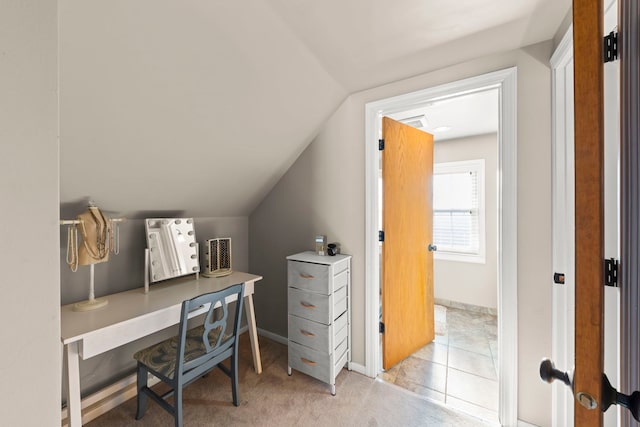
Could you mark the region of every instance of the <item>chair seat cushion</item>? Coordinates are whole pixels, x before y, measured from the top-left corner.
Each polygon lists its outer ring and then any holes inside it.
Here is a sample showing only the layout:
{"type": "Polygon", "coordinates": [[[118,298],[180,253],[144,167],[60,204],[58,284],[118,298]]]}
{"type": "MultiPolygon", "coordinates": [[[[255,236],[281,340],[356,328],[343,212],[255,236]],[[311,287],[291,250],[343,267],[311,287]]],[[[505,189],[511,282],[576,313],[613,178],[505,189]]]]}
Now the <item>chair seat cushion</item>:
{"type": "MultiPolygon", "coordinates": [[[[176,336],[136,352],[133,357],[139,362],[145,365],[152,370],[165,376],[171,379],[175,375],[178,340],[176,336]]],[[[206,353],[206,349],[202,338],[204,331],[204,326],[199,327],[188,330],[186,339],[184,361],[185,363],[195,359],[200,356],[206,353]]],[[[220,333],[220,329],[214,329],[209,332],[209,342],[214,345],[220,333]]]]}

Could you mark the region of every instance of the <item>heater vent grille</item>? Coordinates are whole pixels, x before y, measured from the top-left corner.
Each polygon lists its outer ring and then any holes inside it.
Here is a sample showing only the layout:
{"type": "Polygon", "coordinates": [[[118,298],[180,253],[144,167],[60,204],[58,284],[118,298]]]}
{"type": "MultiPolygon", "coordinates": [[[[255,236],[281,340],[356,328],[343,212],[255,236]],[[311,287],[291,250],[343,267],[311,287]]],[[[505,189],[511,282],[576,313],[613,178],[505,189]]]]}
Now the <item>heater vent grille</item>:
{"type": "Polygon", "coordinates": [[[230,238],[216,238],[206,240],[205,245],[205,270],[202,274],[208,277],[220,277],[230,274],[232,271],[231,240],[230,238]]]}

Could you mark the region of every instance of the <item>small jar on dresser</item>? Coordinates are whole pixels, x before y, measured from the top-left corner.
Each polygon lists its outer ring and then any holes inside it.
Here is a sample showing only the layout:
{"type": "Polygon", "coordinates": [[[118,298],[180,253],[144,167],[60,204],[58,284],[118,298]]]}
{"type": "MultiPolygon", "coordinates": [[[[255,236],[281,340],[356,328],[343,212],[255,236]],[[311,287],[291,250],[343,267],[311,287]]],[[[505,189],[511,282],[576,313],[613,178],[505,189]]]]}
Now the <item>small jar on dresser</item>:
{"type": "Polygon", "coordinates": [[[292,368],[309,375],[330,385],[332,395],[335,395],[335,379],[345,364],[350,371],[351,355],[351,301],[350,255],[339,254],[334,256],[322,256],[310,251],[287,256],[288,270],[288,374],[292,375],[292,368]]]}

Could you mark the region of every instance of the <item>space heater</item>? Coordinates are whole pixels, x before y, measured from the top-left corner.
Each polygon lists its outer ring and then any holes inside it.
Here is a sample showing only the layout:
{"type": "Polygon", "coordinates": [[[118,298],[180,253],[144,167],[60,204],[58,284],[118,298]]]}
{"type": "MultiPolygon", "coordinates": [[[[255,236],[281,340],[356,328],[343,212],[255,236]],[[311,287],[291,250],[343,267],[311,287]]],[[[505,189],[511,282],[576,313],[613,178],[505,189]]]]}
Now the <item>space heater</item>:
{"type": "Polygon", "coordinates": [[[205,246],[204,250],[205,258],[205,270],[201,275],[208,277],[220,277],[228,275],[232,273],[231,238],[215,238],[205,240],[205,246]]]}

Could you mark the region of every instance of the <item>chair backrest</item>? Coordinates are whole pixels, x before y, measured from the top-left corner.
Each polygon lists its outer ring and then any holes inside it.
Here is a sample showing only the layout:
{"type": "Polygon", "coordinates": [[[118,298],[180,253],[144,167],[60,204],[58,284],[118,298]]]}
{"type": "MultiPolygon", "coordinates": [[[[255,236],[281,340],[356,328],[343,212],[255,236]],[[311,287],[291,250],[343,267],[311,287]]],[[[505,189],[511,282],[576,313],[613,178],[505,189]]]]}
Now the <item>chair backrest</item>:
{"type": "Polygon", "coordinates": [[[183,302],[182,307],[177,349],[176,370],[177,375],[205,364],[211,360],[222,360],[232,354],[232,350],[237,350],[237,337],[240,324],[244,292],[244,283],[231,286],[222,290],[202,295],[183,302]],[[189,315],[192,311],[209,306],[201,326],[188,330],[189,315]],[[227,301],[236,300],[236,308],[231,319],[227,301]],[[228,327],[230,321],[233,322],[230,332],[228,327]]]}

